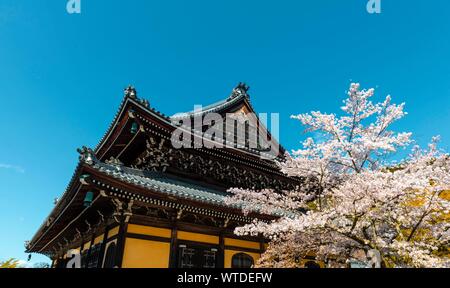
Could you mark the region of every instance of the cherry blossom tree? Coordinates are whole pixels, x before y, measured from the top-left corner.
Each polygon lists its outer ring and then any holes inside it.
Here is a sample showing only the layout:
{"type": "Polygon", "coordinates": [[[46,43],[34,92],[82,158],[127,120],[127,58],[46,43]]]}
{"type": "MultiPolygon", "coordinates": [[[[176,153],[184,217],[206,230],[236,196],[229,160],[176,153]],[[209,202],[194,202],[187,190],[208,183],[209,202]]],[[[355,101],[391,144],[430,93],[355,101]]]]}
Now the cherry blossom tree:
{"type": "Polygon", "coordinates": [[[366,261],[370,251],[379,251],[384,267],[437,267],[450,266],[450,242],[450,157],[437,148],[438,137],[434,138],[425,151],[414,145],[412,153],[403,160],[392,161],[392,154],[412,144],[411,133],[397,133],[391,130],[392,124],[406,115],[404,104],[398,105],[391,103],[391,97],[387,96],[383,102],[374,104],[371,100],[374,95],[374,89],[361,90],[359,84],[351,84],[340,116],[315,112],[295,116],[306,128],[306,132],[314,133],[318,141],[308,138],[300,149],[287,156],[287,160],[278,164],[286,174],[301,178],[303,184],[293,191],[253,191],[231,188],[232,197],[227,198],[227,203],[241,207],[245,213],[255,212],[276,215],[277,219],[270,222],[260,220],[236,229],[238,235],[264,236],[271,240],[269,247],[257,264],[262,267],[301,267],[301,259],[312,257],[327,263],[331,267],[347,267],[349,260],[366,261]]]}

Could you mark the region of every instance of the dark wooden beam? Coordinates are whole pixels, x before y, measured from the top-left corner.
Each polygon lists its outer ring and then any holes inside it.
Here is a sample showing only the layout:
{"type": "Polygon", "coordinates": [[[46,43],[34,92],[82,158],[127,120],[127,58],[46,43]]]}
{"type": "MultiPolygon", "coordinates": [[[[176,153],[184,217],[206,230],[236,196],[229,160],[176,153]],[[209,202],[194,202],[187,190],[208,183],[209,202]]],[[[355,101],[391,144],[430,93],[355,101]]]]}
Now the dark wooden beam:
{"type": "Polygon", "coordinates": [[[225,264],[224,262],[225,258],[225,239],[223,232],[219,234],[219,244],[218,257],[218,261],[217,259],[218,267],[216,268],[224,268],[225,264]]]}
{"type": "Polygon", "coordinates": [[[169,268],[177,268],[177,261],[178,241],[177,237],[178,229],[176,225],[172,228],[171,234],[170,249],[169,268]]]}
{"type": "Polygon", "coordinates": [[[225,249],[228,250],[240,251],[254,253],[262,254],[262,251],[260,249],[256,249],[243,247],[233,246],[227,246],[229,245],[225,246],[225,249]]]}
{"type": "Polygon", "coordinates": [[[105,251],[107,242],[107,236],[111,226],[107,225],[104,230],[102,243],[101,246],[99,254],[99,259],[97,264],[97,268],[102,268],[104,256],[105,255],[105,251]]]}
{"type": "Polygon", "coordinates": [[[125,222],[125,218],[122,214],[120,217],[120,224],[118,234],[117,245],[115,259],[115,264],[118,268],[122,268],[122,264],[123,260],[125,245],[126,237],[126,233],[128,224],[126,223],[125,222]]]}
{"type": "Polygon", "coordinates": [[[132,233],[126,233],[126,237],[129,238],[144,240],[160,242],[165,242],[169,243],[171,242],[171,238],[161,237],[157,236],[147,235],[132,233]]]}

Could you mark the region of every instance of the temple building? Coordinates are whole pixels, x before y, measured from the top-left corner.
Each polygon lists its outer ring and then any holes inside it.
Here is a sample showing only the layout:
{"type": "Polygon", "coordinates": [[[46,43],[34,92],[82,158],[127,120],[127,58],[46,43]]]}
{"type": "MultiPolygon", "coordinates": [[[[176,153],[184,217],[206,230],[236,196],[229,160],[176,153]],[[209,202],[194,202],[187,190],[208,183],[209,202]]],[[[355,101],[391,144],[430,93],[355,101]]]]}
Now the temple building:
{"type": "MultiPolygon", "coordinates": [[[[274,160],[284,157],[284,150],[281,146],[274,158],[263,157],[268,145],[280,145],[270,136],[261,143],[260,136],[256,139],[246,139],[245,145],[207,148],[174,148],[171,140],[174,131],[180,128],[179,123],[198,117],[205,117],[212,112],[222,115],[231,114],[245,115],[254,113],[246,84],[239,84],[226,99],[202,109],[178,114],[168,117],[153,108],[147,100],[139,98],[133,86],[127,88],[121,105],[109,128],[95,149],[85,147],[78,149],[80,160],[64,193],[31,240],[26,243],[26,252],[43,254],[51,258],[55,268],[65,268],[69,260],[67,252],[71,250],[80,251],[82,268],[224,268],[242,268],[251,267],[267,247],[267,241],[260,237],[238,237],[233,232],[234,228],[251,222],[256,218],[270,221],[277,216],[252,213],[244,215],[239,207],[227,205],[224,199],[230,195],[227,190],[233,187],[259,190],[264,188],[281,189],[292,189],[299,185],[298,180],[286,176],[279,169],[274,160]]],[[[252,127],[257,127],[259,131],[267,131],[258,118],[251,118],[254,123],[246,123],[247,131],[252,127]]],[[[208,127],[193,127],[190,141],[195,141],[208,127]]],[[[225,141],[221,136],[209,141],[225,141]]],[[[238,138],[234,135],[232,142],[238,138]]]]}

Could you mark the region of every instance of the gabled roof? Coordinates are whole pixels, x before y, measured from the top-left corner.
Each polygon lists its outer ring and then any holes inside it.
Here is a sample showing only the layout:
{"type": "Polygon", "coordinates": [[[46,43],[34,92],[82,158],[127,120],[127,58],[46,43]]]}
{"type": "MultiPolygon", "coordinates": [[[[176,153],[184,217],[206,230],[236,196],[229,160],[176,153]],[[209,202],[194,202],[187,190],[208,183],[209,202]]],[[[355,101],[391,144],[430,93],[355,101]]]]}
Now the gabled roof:
{"type": "Polygon", "coordinates": [[[199,111],[193,111],[177,113],[169,118],[175,120],[198,116],[203,115],[210,113],[220,113],[227,112],[228,108],[232,107],[240,102],[245,101],[248,106],[251,107],[250,100],[249,102],[250,97],[248,93],[249,88],[250,87],[243,83],[239,83],[237,87],[233,89],[232,94],[226,99],[222,100],[210,105],[204,107],[199,111]]]}
{"type": "Polygon", "coordinates": [[[171,121],[169,117],[154,108],[150,106],[150,104],[147,100],[138,98],[136,90],[133,86],[129,85],[124,91],[124,97],[114,117],[105,133],[98,143],[94,150],[97,154],[103,147],[103,146],[114,131],[115,128],[117,128],[119,122],[129,111],[130,107],[138,107],[142,109],[154,117],[160,120],[166,124],[170,126],[171,125],[171,121]]]}
{"type": "MultiPolygon", "coordinates": [[[[106,159],[111,156],[119,160],[113,147],[118,141],[119,137],[128,144],[133,142],[136,136],[130,135],[129,130],[131,123],[145,124],[146,129],[162,137],[166,137],[177,128],[173,120],[185,117],[197,116],[197,111],[182,113],[169,117],[150,107],[148,101],[137,97],[135,89],[130,86],[125,91],[125,95],[119,108],[111,124],[94,151],[86,148],[79,151],[82,155],[80,161],[66,190],[57,204],[34,236],[27,250],[35,252],[43,249],[35,250],[35,246],[39,243],[45,242],[69,220],[73,215],[77,215],[84,211],[80,178],[85,173],[92,173],[101,178],[108,178],[120,185],[125,184],[126,188],[134,189],[150,193],[155,191],[163,197],[178,199],[177,201],[203,204],[208,207],[214,206],[224,210],[241,210],[237,207],[226,206],[224,199],[229,194],[222,188],[204,183],[200,183],[177,177],[168,173],[149,172],[131,168],[115,163],[107,163],[106,159]]],[[[281,173],[277,170],[273,161],[264,161],[254,155],[254,151],[236,149],[230,151],[214,151],[216,157],[223,159],[230,159],[237,163],[258,169],[263,173],[276,173],[279,177],[281,173]]],[[[250,112],[254,112],[249,99],[248,91],[249,87],[241,82],[227,99],[205,107],[200,113],[204,114],[213,112],[221,114],[234,111],[244,104],[250,112]]]]}
{"type": "MultiPolygon", "coordinates": [[[[276,156],[283,159],[285,150],[271,134],[265,126],[259,119],[250,102],[250,97],[248,93],[249,86],[240,82],[233,90],[230,96],[226,99],[205,107],[200,111],[194,111],[179,113],[169,117],[153,108],[147,100],[138,98],[136,90],[130,85],[125,91],[125,96],[113,120],[108,129],[94,150],[100,160],[105,160],[111,156],[117,157],[112,153],[108,152],[117,137],[121,133],[124,125],[123,122],[130,118],[128,114],[136,109],[139,109],[139,114],[158,122],[157,126],[168,134],[177,129],[184,129],[178,125],[178,122],[186,118],[203,115],[210,113],[217,113],[223,115],[229,113],[233,113],[244,107],[245,115],[251,115],[252,122],[256,127],[260,127],[268,136],[270,140],[267,144],[272,147],[278,147],[278,154],[274,156],[268,153],[264,150],[246,147],[234,147],[227,146],[227,148],[236,152],[245,155],[252,157],[256,157],[261,160],[260,163],[264,163],[268,165],[272,165],[273,161],[266,161],[267,158],[272,159],[276,156]],[[106,145],[107,141],[111,144],[106,145]],[[107,157],[104,156],[108,153],[107,157]]],[[[197,137],[204,135],[202,131],[192,130],[197,137]]]]}
{"type": "MultiPolygon", "coordinates": [[[[268,144],[273,147],[273,145],[279,147],[278,157],[284,157],[285,149],[278,143],[277,139],[274,139],[267,128],[260,120],[250,101],[250,95],[248,94],[249,86],[243,83],[239,83],[233,90],[230,96],[225,99],[204,107],[201,107],[201,110],[178,113],[170,116],[170,120],[176,123],[188,118],[202,117],[210,113],[216,113],[222,115],[229,114],[227,113],[233,114],[237,111],[241,111],[242,115],[235,115],[237,119],[241,118],[245,120],[249,120],[253,127],[259,127],[259,129],[268,135],[269,139],[268,144]],[[251,113],[251,117],[247,117],[250,115],[251,113]]],[[[260,156],[268,154],[261,150],[252,148],[240,147],[239,150],[256,153],[260,156]]],[[[203,131],[194,130],[194,132],[203,135],[203,131]]]]}

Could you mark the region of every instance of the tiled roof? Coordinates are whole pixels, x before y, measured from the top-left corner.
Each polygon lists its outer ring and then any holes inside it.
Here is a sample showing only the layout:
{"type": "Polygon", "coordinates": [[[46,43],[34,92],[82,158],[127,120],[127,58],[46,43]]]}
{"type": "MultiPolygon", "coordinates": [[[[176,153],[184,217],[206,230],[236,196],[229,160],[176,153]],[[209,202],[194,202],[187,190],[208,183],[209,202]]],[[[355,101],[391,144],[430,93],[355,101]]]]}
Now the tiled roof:
{"type": "MultiPolygon", "coordinates": [[[[109,164],[97,161],[92,167],[98,171],[123,182],[131,184],[162,193],[166,194],[168,196],[173,196],[186,199],[224,207],[242,209],[242,206],[236,204],[231,206],[225,203],[224,198],[232,194],[217,189],[194,183],[190,183],[176,178],[166,173],[154,172],[145,171],[126,167],[109,164]]],[[[272,216],[284,216],[293,217],[296,215],[288,211],[281,210],[274,212],[272,216]]]]}
{"type": "Polygon", "coordinates": [[[224,201],[225,197],[230,195],[227,192],[197,184],[180,180],[166,173],[151,172],[134,169],[126,167],[107,164],[100,162],[96,162],[92,167],[98,171],[123,182],[131,184],[162,193],[166,194],[168,196],[173,196],[190,200],[193,200],[210,204],[222,206],[227,206],[224,201]]]}

